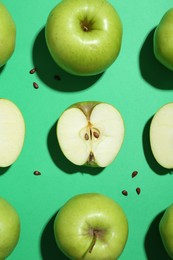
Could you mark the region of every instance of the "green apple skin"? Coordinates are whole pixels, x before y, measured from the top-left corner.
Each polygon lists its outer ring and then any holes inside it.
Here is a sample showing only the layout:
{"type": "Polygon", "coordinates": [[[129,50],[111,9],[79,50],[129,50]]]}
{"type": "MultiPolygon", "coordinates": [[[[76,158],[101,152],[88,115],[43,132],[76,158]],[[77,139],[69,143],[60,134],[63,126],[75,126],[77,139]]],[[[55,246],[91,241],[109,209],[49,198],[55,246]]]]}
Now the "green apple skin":
{"type": "Polygon", "coordinates": [[[11,15],[5,6],[1,3],[0,4],[0,25],[1,23],[0,30],[0,67],[1,67],[9,60],[13,53],[15,48],[16,38],[16,27],[13,19],[11,15]]]}
{"type": "Polygon", "coordinates": [[[154,53],[159,62],[167,68],[171,70],[173,70],[173,8],[171,8],[164,14],[154,33],[154,53]]]}
{"type": "Polygon", "coordinates": [[[85,194],[80,194],[73,197],[64,204],[57,214],[54,223],[54,232],[57,245],[67,257],[71,259],[86,260],[115,260],[120,256],[125,247],[128,236],[128,222],[125,214],[119,204],[118,204],[112,199],[105,195],[97,193],[83,193],[85,194]]]}
{"type": "Polygon", "coordinates": [[[45,35],[48,48],[52,57],[57,64],[66,71],[74,75],[85,76],[95,75],[104,72],[115,60],[120,52],[122,37],[122,24],[119,15],[113,6],[107,0],[63,0],[56,6],[53,9],[50,13],[47,20],[45,30],[45,35]]]}
{"type": "Polygon", "coordinates": [[[19,216],[16,210],[8,201],[1,197],[0,198],[0,260],[3,260],[10,255],[15,248],[18,242],[20,235],[20,221],[19,216]]]}
{"type": "Polygon", "coordinates": [[[160,221],[159,225],[159,229],[162,241],[165,248],[165,249],[171,258],[172,260],[173,258],[173,204],[171,204],[166,210],[163,215],[160,221]]]}

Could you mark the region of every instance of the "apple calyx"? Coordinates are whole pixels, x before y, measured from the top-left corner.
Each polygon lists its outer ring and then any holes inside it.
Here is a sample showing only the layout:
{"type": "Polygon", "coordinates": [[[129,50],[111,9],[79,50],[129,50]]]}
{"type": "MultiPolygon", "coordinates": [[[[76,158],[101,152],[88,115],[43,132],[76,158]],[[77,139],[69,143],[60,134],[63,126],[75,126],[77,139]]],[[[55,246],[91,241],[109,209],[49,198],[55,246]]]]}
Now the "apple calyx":
{"type": "Polygon", "coordinates": [[[86,17],[83,21],[82,20],[80,24],[81,26],[81,27],[84,32],[88,32],[92,30],[93,25],[93,21],[89,21],[86,17]]]}

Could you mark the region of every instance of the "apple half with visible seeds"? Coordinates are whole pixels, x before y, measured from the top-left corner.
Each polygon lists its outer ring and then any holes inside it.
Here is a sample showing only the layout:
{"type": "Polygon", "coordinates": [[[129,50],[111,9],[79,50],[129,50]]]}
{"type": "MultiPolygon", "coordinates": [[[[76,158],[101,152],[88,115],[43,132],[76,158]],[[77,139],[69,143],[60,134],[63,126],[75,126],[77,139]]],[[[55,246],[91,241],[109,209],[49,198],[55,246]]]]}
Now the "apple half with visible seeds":
{"type": "Polygon", "coordinates": [[[157,162],[163,167],[168,169],[172,169],[173,167],[173,103],[169,103],[167,104],[162,106],[155,114],[151,122],[150,129],[150,139],[151,149],[154,156],[157,162]]]}
{"type": "Polygon", "coordinates": [[[124,137],[124,122],[120,113],[115,107],[110,104],[106,103],[91,101],[85,102],[77,103],[71,106],[63,112],[58,121],[56,130],[57,136],[61,150],[67,158],[69,160],[76,165],[84,165],[96,167],[106,167],[114,160],[118,153],[122,145],[124,137]]]}
{"type": "Polygon", "coordinates": [[[25,134],[25,124],[23,116],[21,112],[17,106],[11,101],[7,99],[0,99],[0,167],[7,167],[11,165],[16,161],[18,157],[21,152],[24,142],[25,134]]]}

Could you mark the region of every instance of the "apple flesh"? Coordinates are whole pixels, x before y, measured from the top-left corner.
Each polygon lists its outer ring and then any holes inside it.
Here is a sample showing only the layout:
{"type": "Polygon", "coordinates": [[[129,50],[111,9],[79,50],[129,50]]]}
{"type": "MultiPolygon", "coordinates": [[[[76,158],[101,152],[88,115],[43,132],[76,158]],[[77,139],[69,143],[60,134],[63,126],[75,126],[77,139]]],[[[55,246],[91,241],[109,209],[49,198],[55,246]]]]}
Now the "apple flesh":
{"type": "Polygon", "coordinates": [[[90,102],[85,102],[77,103],[73,105],[63,112],[58,121],[56,131],[60,147],[65,156],[73,163],[77,165],[83,165],[105,167],[113,161],[117,155],[122,145],[124,137],[124,123],[121,115],[117,109],[113,106],[109,104],[89,101],[90,102]]]}
{"type": "Polygon", "coordinates": [[[173,103],[168,103],[160,108],[156,113],[153,118],[151,122],[150,129],[150,139],[151,149],[154,156],[156,160],[159,164],[165,168],[169,169],[173,169],[173,144],[172,146],[173,138],[173,103]]]}
{"type": "Polygon", "coordinates": [[[20,234],[20,221],[19,216],[16,210],[15,209],[8,201],[1,197],[0,200],[0,259],[3,260],[10,255],[15,248],[18,242],[20,234]]]}
{"type": "Polygon", "coordinates": [[[24,143],[25,131],[25,124],[24,119],[21,112],[17,106],[14,103],[7,99],[0,99],[0,167],[7,167],[14,163],[17,159],[19,155],[20,154],[24,143]]]}
{"type": "Polygon", "coordinates": [[[163,215],[160,221],[159,225],[159,229],[162,241],[165,248],[165,249],[171,258],[172,260],[173,258],[173,204],[171,204],[166,210],[163,215]]]}
{"type": "Polygon", "coordinates": [[[16,36],[16,27],[13,19],[11,15],[8,11],[6,7],[1,3],[0,4],[0,25],[1,23],[0,30],[0,67],[1,67],[9,60],[13,53],[15,48],[16,36]]]}
{"type": "Polygon", "coordinates": [[[171,70],[173,70],[173,8],[171,8],[164,14],[154,33],[154,53],[159,62],[167,68],[171,70]]]}
{"type": "Polygon", "coordinates": [[[114,62],[118,55],[121,47],[122,35],[122,24],[119,15],[113,6],[107,0],[64,0],[57,4],[50,13],[47,20],[45,30],[45,34],[47,45],[51,55],[56,63],[63,69],[69,73],[82,76],[95,75],[104,71],[114,62]]]}
{"type": "Polygon", "coordinates": [[[57,245],[64,254],[71,259],[102,260],[108,259],[113,260],[117,259],[121,254],[125,246],[128,236],[128,222],[125,214],[119,204],[112,199],[102,194],[94,193],[78,194],[69,200],[65,204],[59,211],[56,216],[54,223],[54,232],[57,245]]]}

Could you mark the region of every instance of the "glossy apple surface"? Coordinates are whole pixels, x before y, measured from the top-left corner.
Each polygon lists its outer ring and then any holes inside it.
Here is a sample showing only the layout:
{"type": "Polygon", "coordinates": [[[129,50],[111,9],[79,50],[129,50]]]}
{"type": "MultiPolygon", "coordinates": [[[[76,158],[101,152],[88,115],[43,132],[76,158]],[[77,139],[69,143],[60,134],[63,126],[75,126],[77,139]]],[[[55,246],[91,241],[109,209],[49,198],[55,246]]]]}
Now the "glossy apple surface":
{"type": "Polygon", "coordinates": [[[151,149],[156,160],[159,164],[165,168],[169,169],[173,168],[173,144],[172,146],[173,140],[173,103],[169,103],[167,104],[162,106],[155,114],[151,122],[150,129],[150,139],[151,149]]]}
{"type": "Polygon", "coordinates": [[[52,10],[49,15],[46,23],[45,34],[48,48],[53,58],[58,65],[71,74],[80,75],[91,75],[98,74],[104,71],[114,62],[118,55],[121,47],[122,35],[122,24],[119,15],[113,6],[107,0],[63,0],[56,6],[52,10]]]}
{"type": "Polygon", "coordinates": [[[57,123],[57,136],[60,147],[65,156],[73,163],[77,165],[97,166],[101,167],[105,167],[113,161],[117,155],[122,145],[124,137],[124,123],[122,117],[120,113],[115,107],[110,104],[106,103],[102,103],[89,101],[90,102],[83,102],[77,103],[73,105],[64,111],[60,117],[57,123]]]}
{"type": "Polygon", "coordinates": [[[3,198],[0,197],[0,259],[3,260],[10,255],[15,248],[18,242],[20,234],[20,221],[19,216],[17,212],[13,206],[7,201],[3,198]]]}
{"type": "Polygon", "coordinates": [[[156,58],[166,67],[171,70],[173,70],[173,8],[171,8],[165,13],[161,19],[161,20],[156,29],[154,35],[154,53],[156,58]]]}
{"type": "Polygon", "coordinates": [[[0,25],[1,23],[0,30],[0,67],[2,67],[9,59],[12,55],[14,51],[15,47],[16,37],[16,27],[13,19],[11,15],[5,6],[0,2],[0,25]]]}
{"type": "Polygon", "coordinates": [[[119,204],[118,204],[112,199],[102,194],[94,193],[87,193],[85,194],[80,194],[73,197],[68,201],[65,204],[60,210],[55,218],[54,229],[55,236],[58,247],[71,259],[102,260],[108,259],[113,260],[117,259],[121,254],[125,246],[128,235],[128,222],[125,214],[119,204]]]}
{"type": "Polygon", "coordinates": [[[24,143],[25,133],[25,124],[23,116],[21,112],[17,106],[11,101],[7,99],[0,99],[0,152],[0,167],[7,167],[14,163],[17,159],[21,152],[24,143]]]}
{"type": "Polygon", "coordinates": [[[163,215],[161,220],[160,221],[159,225],[159,229],[163,244],[167,252],[171,258],[172,260],[173,258],[173,204],[171,204],[166,210],[163,215]]]}

